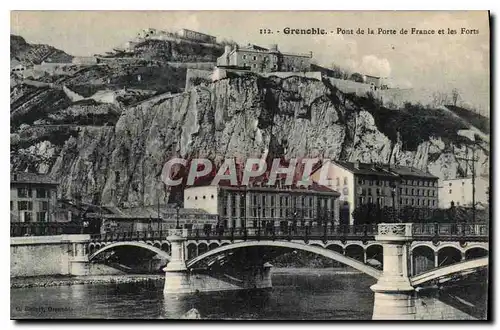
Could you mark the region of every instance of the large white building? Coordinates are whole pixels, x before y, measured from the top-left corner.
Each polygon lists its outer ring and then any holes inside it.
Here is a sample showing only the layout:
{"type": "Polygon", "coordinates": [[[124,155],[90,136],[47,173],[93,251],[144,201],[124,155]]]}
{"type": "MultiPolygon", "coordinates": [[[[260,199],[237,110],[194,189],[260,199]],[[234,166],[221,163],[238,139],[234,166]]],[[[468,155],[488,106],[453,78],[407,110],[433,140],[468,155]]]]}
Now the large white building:
{"type": "Polygon", "coordinates": [[[383,207],[394,207],[400,209],[407,207],[434,209],[438,207],[438,177],[414,168],[383,164],[371,164],[355,162],[335,161],[326,161],[322,166],[312,173],[311,177],[314,182],[322,183],[321,179],[329,181],[328,187],[340,193],[340,211],[340,223],[354,225],[353,211],[360,205],[373,204],[383,207]],[[325,174],[322,179],[322,170],[325,174]]]}
{"type": "MultiPolygon", "coordinates": [[[[441,209],[442,208],[448,208],[451,206],[451,202],[454,202],[455,206],[472,206],[473,186],[472,181],[472,177],[465,178],[460,178],[443,180],[440,186],[439,199],[441,209]]],[[[489,179],[485,177],[475,177],[475,196],[476,206],[487,206],[489,199],[489,179]]]]}

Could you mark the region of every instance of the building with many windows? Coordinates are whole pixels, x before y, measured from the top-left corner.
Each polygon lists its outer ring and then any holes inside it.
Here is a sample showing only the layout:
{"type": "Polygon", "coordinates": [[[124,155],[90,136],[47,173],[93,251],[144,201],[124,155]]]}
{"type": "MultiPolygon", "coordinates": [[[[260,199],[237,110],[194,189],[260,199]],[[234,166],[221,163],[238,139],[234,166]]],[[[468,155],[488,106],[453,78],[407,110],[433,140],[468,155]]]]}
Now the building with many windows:
{"type": "Polygon", "coordinates": [[[53,221],[52,211],[56,204],[57,198],[57,191],[58,183],[47,176],[31,173],[19,172],[17,173],[11,173],[10,194],[10,200],[11,222],[48,222],[53,221]]]}
{"type": "Polygon", "coordinates": [[[226,46],[224,54],[217,59],[217,67],[223,67],[227,66],[234,67],[247,68],[252,71],[261,72],[274,72],[278,71],[289,72],[293,72],[310,71],[310,61],[312,57],[312,51],[306,54],[286,53],[279,51],[277,45],[271,45],[269,49],[255,45],[249,44],[247,46],[241,47],[238,46],[232,49],[230,46],[226,46]]]}
{"type": "Polygon", "coordinates": [[[329,187],[340,193],[339,213],[341,223],[350,224],[354,223],[352,212],[359,206],[365,204],[373,204],[383,207],[390,207],[401,208],[407,206],[434,208],[438,208],[438,177],[414,168],[390,165],[368,164],[356,162],[328,161],[311,174],[313,182],[320,182],[321,178],[329,181],[329,187]]]}
{"type": "Polygon", "coordinates": [[[219,218],[219,225],[229,228],[264,228],[270,226],[279,226],[283,227],[294,226],[304,226],[327,222],[332,223],[338,223],[337,202],[339,194],[327,187],[314,184],[308,187],[291,187],[278,184],[276,187],[256,184],[248,187],[229,186],[220,185],[216,186],[211,185],[191,187],[184,189],[184,207],[204,210],[211,214],[217,214],[219,218]]]}

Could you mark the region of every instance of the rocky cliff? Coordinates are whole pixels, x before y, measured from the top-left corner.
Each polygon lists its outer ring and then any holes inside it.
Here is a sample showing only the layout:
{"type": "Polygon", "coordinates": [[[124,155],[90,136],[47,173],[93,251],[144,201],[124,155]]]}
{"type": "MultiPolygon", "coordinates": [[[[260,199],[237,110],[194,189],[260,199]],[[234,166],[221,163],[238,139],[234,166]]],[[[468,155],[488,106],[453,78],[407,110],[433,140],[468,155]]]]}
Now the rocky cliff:
{"type": "MultiPolygon", "coordinates": [[[[376,105],[349,97],[325,82],[296,77],[284,79],[247,76],[220,80],[211,84],[195,87],[181,94],[157,96],[131,107],[125,108],[116,122],[101,123],[94,125],[76,123],[71,127],[13,127],[11,167],[18,170],[30,169],[48,173],[61,181],[61,194],[69,198],[82,193],[84,200],[121,205],[149,205],[165,201],[168,194],[160,179],[162,165],[174,155],[186,158],[207,157],[220,163],[225,157],[261,157],[265,152],[270,157],[316,157],[367,162],[392,162],[428,170],[442,178],[455,177],[457,173],[471,171],[464,160],[469,142],[453,137],[453,132],[442,133],[434,132],[422,142],[416,136],[416,148],[400,138],[408,127],[403,125],[396,127],[397,137],[384,134],[385,128],[377,122],[376,105]]],[[[489,145],[483,142],[476,154],[481,160],[481,165],[476,168],[478,174],[487,174],[489,170],[489,145]]],[[[76,111],[64,111],[65,119],[76,111]]],[[[465,123],[457,123],[457,127],[467,128],[465,123]]],[[[425,125],[428,118],[417,123],[425,125]]],[[[19,102],[19,96],[13,102],[19,102]]]]}

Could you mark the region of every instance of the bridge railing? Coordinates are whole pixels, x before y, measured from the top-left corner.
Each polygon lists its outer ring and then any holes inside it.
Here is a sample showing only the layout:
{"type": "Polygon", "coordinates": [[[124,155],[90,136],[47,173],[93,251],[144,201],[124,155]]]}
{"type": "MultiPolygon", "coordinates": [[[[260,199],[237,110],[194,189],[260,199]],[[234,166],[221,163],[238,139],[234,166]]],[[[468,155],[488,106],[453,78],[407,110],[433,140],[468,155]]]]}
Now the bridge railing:
{"type": "Polygon", "coordinates": [[[10,227],[10,237],[31,236],[46,236],[68,234],[79,234],[84,233],[84,228],[82,225],[73,223],[47,222],[35,222],[31,223],[17,222],[11,222],[10,227]]]}
{"type": "Polygon", "coordinates": [[[187,237],[191,239],[244,239],[317,239],[351,237],[362,237],[375,236],[377,230],[376,225],[358,225],[354,226],[344,225],[335,225],[333,226],[294,227],[272,227],[250,228],[222,228],[203,230],[205,229],[195,229],[187,231],[187,237]]]}
{"type": "Polygon", "coordinates": [[[443,223],[412,223],[412,233],[413,237],[463,237],[486,238],[489,236],[489,226],[486,224],[471,224],[443,223]]]}
{"type": "Polygon", "coordinates": [[[159,230],[161,231],[131,231],[115,232],[111,232],[96,234],[91,235],[91,240],[96,241],[104,242],[127,241],[138,241],[145,240],[143,241],[152,240],[162,240],[166,239],[168,232],[159,230]]]}

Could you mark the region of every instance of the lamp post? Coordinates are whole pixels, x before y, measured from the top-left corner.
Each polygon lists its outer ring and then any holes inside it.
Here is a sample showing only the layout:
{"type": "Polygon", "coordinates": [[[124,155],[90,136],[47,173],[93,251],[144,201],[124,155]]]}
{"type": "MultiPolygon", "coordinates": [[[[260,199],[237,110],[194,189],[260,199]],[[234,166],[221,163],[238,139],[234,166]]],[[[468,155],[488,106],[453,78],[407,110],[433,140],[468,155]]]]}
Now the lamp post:
{"type": "Polygon", "coordinates": [[[175,207],[176,209],[176,229],[181,229],[179,222],[179,215],[180,205],[177,203],[175,207]]]}
{"type": "Polygon", "coordinates": [[[399,215],[397,211],[396,213],[396,204],[395,200],[396,192],[396,186],[393,181],[391,186],[392,204],[394,217],[395,217],[394,222],[401,222],[399,218],[399,215]]]}

